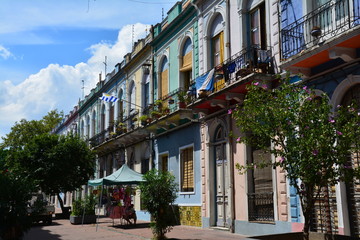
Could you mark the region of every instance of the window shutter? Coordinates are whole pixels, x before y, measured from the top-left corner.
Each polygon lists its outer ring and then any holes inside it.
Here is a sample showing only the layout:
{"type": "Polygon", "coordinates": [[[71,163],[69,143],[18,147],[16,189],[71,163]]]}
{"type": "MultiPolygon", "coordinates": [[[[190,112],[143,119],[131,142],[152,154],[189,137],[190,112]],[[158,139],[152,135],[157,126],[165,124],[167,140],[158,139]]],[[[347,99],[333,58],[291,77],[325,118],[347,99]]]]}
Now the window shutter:
{"type": "Polygon", "coordinates": [[[162,72],[161,73],[161,97],[166,96],[168,93],[168,69],[167,69],[162,72]]]}

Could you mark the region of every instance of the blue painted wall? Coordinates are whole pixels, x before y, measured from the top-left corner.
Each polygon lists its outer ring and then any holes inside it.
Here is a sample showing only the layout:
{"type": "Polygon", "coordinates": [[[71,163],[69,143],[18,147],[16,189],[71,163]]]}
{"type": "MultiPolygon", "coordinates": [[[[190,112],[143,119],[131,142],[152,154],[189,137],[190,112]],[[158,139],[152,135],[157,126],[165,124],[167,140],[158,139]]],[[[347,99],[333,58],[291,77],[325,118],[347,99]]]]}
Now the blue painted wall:
{"type": "Polygon", "coordinates": [[[154,147],[156,154],[156,161],[155,163],[158,167],[158,158],[160,153],[168,152],[169,157],[168,162],[168,167],[169,171],[173,173],[175,177],[177,183],[180,183],[180,173],[179,150],[183,147],[192,144],[194,148],[194,177],[195,189],[194,193],[188,194],[180,194],[175,204],[193,205],[197,205],[201,204],[201,179],[200,156],[200,124],[194,122],[193,124],[172,132],[163,135],[155,139],[154,143],[154,147]]]}

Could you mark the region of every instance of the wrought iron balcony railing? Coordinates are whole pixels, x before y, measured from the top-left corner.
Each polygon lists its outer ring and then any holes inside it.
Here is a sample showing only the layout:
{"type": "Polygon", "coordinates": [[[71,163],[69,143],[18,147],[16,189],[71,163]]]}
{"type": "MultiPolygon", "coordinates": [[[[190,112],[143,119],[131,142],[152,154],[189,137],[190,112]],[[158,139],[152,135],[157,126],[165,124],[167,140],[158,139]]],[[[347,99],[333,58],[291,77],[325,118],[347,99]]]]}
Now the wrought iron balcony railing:
{"type": "Polygon", "coordinates": [[[360,25],[360,4],[358,0],[339,0],[335,2],[330,1],[306,15],[281,29],[281,60],[286,60],[306,49],[310,48],[314,45],[336,36],[338,36],[345,32],[345,31],[360,25]]]}
{"type": "Polygon", "coordinates": [[[90,146],[93,147],[97,146],[104,142],[105,142],[106,138],[107,132],[108,131],[104,130],[99,133],[95,135],[89,139],[90,146]]]}
{"type": "Polygon", "coordinates": [[[194,93],[196,99],[205,97],[211,93],[217,92],[221,90],[225,87],[231,84],[244,78],[252,73],[258,73],[269,74],[273,73],[273,62],[272,53],[270,47],[266,49],[262,49],[257,45],[255,45],[244,49],[231,57],[225,61],[221,64],[210,70],[201,76],[195,79],[196,93],[194,93]],[[212,73],[213,77],[212,81],[203,80],[212,73]]]}
{"type": "Polygon", "coordinates": [[[257,221],[270,222],[274,221],[274,209],[273,192],[270,192],[266,193],[248,193],[248,197],[249,217],[249,221],[257,221]]]}
{"type": "Polygon", "coordinates": [[[186,108],[188,104],[192,101],[190,96],[188,95],[188,91],[180,87],[180,88],[176,89],[164,96],[157,100],[142,111],[142,116],[147,116],[148,118],[147,123],[150,123],[175,112],[180,109],[182,109],[186,108]]]}

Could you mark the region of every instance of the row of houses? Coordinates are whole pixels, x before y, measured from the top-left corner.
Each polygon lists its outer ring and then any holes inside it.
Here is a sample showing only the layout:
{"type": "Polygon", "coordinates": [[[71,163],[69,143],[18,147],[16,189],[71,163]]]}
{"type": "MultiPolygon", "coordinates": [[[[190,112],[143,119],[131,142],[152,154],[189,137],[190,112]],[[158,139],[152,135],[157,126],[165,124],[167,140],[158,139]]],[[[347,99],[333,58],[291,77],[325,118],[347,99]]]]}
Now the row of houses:
{"type": "MultiPolygon", "coordinates": [[[[229,112],[244,100],[247,85],[255,81],[262,81],[270,86],[278,73],[290,72],[294,81],[303,81],[318,91],[327,93],[332,105],[346,104],[354,99],[360,103],[360,5],[359,0],[198,0],[181,0],[170,9],[162,22],[152,26],[149,34],[135,43],[133,48],[105,79],[100,78],[97,84],[91,91],[66,117],[57,129],[57,133],[64,134],[71,131],[80,134],[97,153],[96,178],[107,176],[125,164],[138,172],[145,173],[152,168],[172,172],[180,188],[176,204],[180,208],[180,224],[206,228],[220,227],[239,234],[250,235],[302,231],[303,219],[297,194],[286,179],[283,170],[270,168],[256,169],[240,176],[234,166],[258,161],[258,150],[235,141],[230,134],[240,135],[229,112]]],[[[351,184],[339,184],[329,190],[316,205],[311,230],[356,236],[360,235],[360,184],[355,182],[351,184]]],[[[139,194],[134,198],[138,219],[149,220],[149,216],[141,207],[139,194]]],[[[71,204],[71,194],[67,193],[67,204],[71,204]]],[[[354,164],[358,164],[358,157],[353,157],[354,164]]]]}

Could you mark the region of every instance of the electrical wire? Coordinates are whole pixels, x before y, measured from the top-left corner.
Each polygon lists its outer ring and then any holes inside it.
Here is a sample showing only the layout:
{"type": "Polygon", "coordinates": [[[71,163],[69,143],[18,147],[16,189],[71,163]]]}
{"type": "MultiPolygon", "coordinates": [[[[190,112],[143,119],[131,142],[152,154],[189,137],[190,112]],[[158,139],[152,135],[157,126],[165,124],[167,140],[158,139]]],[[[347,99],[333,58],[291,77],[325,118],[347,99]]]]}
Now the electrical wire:
{"type": "Polygon", "coordinates": [[[165,2],[149,2],[137,0],[129,0],[127,1],[139,3],[150,4],[173,4],[176,2],[163,1],[165,2]]]}

